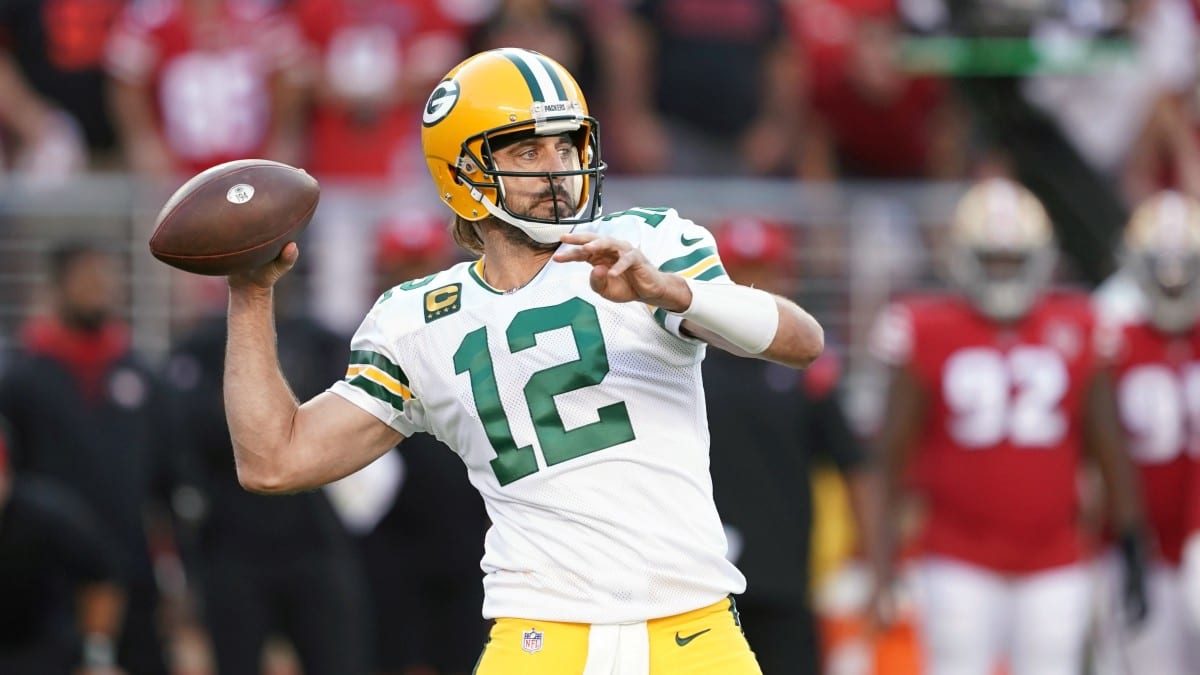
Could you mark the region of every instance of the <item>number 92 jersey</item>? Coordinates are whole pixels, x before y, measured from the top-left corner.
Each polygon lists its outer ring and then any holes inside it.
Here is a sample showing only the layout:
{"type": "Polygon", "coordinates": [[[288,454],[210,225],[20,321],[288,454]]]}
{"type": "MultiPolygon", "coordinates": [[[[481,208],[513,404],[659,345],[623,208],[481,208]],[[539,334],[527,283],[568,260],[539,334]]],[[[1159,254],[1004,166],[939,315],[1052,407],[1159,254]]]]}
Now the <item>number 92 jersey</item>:
{"type": "MultiPolygon", "coordinates": [[[[484,282],[483,258],[388,290],[371,310],[352,341],[352,356],[346,379],[330,388],[405,435],[428,430],[460,455],[492,518],[483,559],[486,617],[512,617],[586,623],[634,622],[688,611],[744,590],[744,577],[725,559],[726,539],[713,502],[708,465],[708,434],[700,367],[706,346],[678,334],[679,318],[641,303],[613,303],[589,288],[590,264],[549,261],[526,286],[505,294],[484,282]]],[[[729,283],[710,233],[668,209],[631,209],[576,228],[630,241],[659,269],[710,283],[729,283]]]]}
{"type": "Polygon", "coordinates": [[[1054,291],[1043,296],[1025,316],[1008,327],[981,316],[965,298],[950,295],[917,297],[888,307],[875,327],[872,349],[885,363],[908,370],[926,393],[925,421],[920,425],[910,477],[929,508],[919,542],[922,552],[953,557],[1003,572],[1030,572],[1079,560],[1077,473],[1080,466],[1085,389],[1101,360],[1096,355],[1094,321],[1087,295],[1054,291]]]}

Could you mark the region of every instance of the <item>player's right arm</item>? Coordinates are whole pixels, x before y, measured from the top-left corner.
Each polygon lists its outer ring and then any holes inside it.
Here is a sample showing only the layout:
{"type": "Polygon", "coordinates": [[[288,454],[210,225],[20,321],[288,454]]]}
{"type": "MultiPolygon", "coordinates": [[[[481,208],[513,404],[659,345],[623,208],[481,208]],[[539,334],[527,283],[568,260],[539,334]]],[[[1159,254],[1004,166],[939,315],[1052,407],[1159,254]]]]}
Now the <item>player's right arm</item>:
{"type": "Polygon", "coordinates": [[[399,432],[339,395],[325,392],[302,404],[296,400],[278,365],[272,295],[275,282],[294,265],[299,252],[295,244],[289,244],[277,260],[253,272],[230,276],[228,332],[224,370],[225,407],[239,481],[249,491],[264,493],[285,493],[314,488],[353,473],[382,455],[404,438],[399,432]]]}

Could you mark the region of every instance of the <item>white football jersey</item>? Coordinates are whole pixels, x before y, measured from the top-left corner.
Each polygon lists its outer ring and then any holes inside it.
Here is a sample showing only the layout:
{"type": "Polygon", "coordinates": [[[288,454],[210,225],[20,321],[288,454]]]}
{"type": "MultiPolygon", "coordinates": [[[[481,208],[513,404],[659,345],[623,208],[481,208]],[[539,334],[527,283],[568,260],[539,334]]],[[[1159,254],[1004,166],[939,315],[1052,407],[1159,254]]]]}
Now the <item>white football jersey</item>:
{"type": "MultiPolygon", "coordinates": [[[[448,445],[466,463],[469,479],[484,499],[492,524],[484,542],[484,616],[590,623],[636,622],[693,610],[745,589],[745,579],[725,557],[727,542],[713,502],[708,453],[709,438],[700,369],[706,345],[679,335],[679,317],[640,303],[613,303],[590,289],[588,262],[549,262],[527,285],[507,294],[483,281],[484,258],[393,288],[380,298],[354,337],[348,377],[330,388],[405,435],[427,430],[448,445]]],[[[710,232],[667,209],[640,208],[619,212],[577,228],[630,241],[658,268],[710,283],[729,283],[710,232]]]]}

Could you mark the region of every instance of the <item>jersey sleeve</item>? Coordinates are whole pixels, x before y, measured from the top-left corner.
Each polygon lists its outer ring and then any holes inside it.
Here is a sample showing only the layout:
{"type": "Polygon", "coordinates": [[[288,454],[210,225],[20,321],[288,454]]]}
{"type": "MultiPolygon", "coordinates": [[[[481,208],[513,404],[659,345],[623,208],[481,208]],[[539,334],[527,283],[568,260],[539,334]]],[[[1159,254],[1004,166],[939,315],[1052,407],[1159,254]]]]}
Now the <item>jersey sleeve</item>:
{"type": "MultiPolygon", "coordinates": [[[[698,282],[733,284],[721,262],[714,237],[706,228],[680,216],[674,208],[638,207],[614,215],[629,220],[640,221],[651,230],[641,238],[641,250],[651,263],[661,271],[673,273],[698,282]]],[[[656,321],[672,334],[688,341],[695,341],[681,332],[682,317],[659,308],[651,308],[656,321]]]]}
{"type": "Polygon", "coordinates": [[[714,237],[707,229],[682,217],[673,209],[640,209],[662,216],[662,220],[655,228],[654,236],[646,239],[647,244],[643,251],[654,265],[661,271],[677,274],[696,281],[723,283],[732,283],[721,262],[714,237]]]}
{"type": "Polygon", "coordinates": [[[385,305],[378,304],[367,316],[351,341],[351,354],[345,378],[328,389],[363,409],[407,437],[426,429],[424,422],[424,408],[419,398],[412,391],[409,378],[399,363],[386,330],[385,305]]]}

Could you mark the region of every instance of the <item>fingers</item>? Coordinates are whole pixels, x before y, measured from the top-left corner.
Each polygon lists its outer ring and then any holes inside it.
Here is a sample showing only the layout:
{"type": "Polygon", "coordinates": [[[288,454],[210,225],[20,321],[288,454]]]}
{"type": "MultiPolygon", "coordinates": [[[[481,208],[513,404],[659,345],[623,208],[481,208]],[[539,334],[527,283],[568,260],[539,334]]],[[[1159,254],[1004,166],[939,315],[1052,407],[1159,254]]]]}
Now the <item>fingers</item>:
{"type": "Polygon", "coordinates": [[[622,252],[615,264],[610,267],[608,271],[609,276],[616,277],[626,272],[634,263],[637,259],[632,250],[622,252]]]}
{"type": "Polygon", "coordinates": [[[298,244],[291,242],[284,246],[279,255],[272,261],[256,269],[229,275],[228,282],[232,287],[251,287],[270,288],[283,276],[295,266],[299,256],[298,244]]]}
{"type": "Polygon", "coordinates": [[[557,262],[586,261],[594,263],[605,260],[610,261],[616,261],[624,252],[633,250],[633,246],[627,241],[586,232],[565,234],[561,237],[562,243],[571,244],[575,246],[560,249],[553,258],[557,262]]]}
{"type": "Polygon", "coordinates": [[[589,279],[591,287],[598,294],[603,295],[609,284],[609,268],[605,265],[599,265],[592,268],[589,279]]]}
{"type": "Polygon", "coordinates": [[[298,245],[293,241],[285,245],[276,261],[281,267],[281,273],[290,270],[297,262],[299,255],[298,245]]]}
{"type": "Polygon", "coordinates": [[[561,236],[560,239],[563,243],[580,245],[588,243],[602,237],[596,232],[571,232],[561,236]]]}

